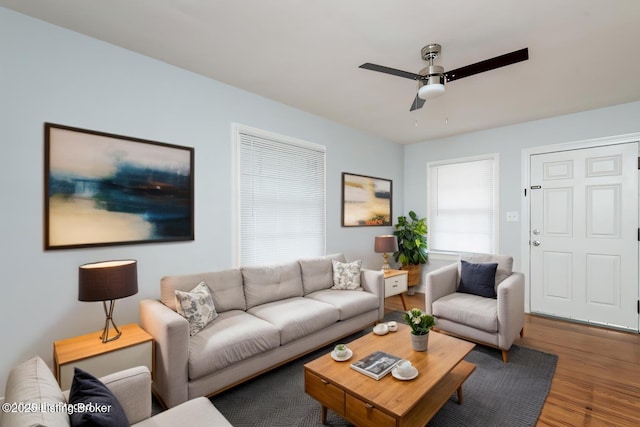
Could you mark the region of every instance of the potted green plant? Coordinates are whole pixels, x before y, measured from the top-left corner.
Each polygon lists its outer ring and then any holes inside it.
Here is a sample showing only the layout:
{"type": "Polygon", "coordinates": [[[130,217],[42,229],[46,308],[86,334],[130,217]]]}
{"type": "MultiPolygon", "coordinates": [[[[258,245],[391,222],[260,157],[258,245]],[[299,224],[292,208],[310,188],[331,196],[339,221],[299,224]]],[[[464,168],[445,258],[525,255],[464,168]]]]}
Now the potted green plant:
{"type": "Polygon", "coordinates": [[[417,351],[427,351],[428,343],[429,332],[434,325],[435,327],[435,318],[432,316],[417,308],[414,308],[404,313],[404,318],[411,329],[411,337],[413,349],[417,351]]]}
{"type": "Polygon", "coordinates": [[[393,234],[397,237],[398,243],[398,250],[393,254],[395,261],[401,264],[401,269],[408,271],[408,280],[409,290],[412,291],[414,286],[420,284],[420,275],[421,269],[420,265],[426,263],[428,259],[427,246],[427,231],[426,218],[419,218],[414,211],[409,211],[409,219],[405,216],[399,216],[393,234]]]}

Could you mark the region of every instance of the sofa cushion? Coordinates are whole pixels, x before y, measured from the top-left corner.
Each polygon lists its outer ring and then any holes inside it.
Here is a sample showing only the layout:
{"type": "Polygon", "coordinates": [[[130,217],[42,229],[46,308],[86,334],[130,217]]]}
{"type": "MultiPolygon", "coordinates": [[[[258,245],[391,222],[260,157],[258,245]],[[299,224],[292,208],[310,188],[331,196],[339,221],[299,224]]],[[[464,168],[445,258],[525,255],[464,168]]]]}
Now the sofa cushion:
{"type": "Polygon", "coordinates": [[[343,262],[346,261],[343,254],[334,254],[323,257],[309,258],[301,259],[298,261],[300,265],[302,278],[303,288],[305,295],[319,290],[332,288],[333,284],[333,271],[332,260],[343,262]]]}
{"type": "Polygon", "coordinates": [[[216,319],[218,315],[215,308],[210,291],[205,282],[201,282],[189,292],[175,291],[176,304],[177,312],[181,315],[186,318],[189,323],[190,337],[196,334],[211,322],[216,319]]]}
{"type": "Polygon", "coordinates": [[[189,379],[195,379],[221,369],[248,358],[278,347],[280,343],[280,334],[277,328],[268,322],[239,310],[232,310],[220,314],[216,321],[204,328],[201,332],[190,338],[189,343],[189,379]]]}
{"type": "Polygon", "coordinates": [[[248,313],[265,320],[274,325],[280,332],[280,345],[284,345],[290,342],[332,325],[339,320],[339,312],[337,308],[328,304],[308,298],[300,297],[295,297],[260,305],[248,310],[248,313]]]}
{"type": "MultiPolygon", "coordinates": [[[[47,403],[53,407],[67,403],[52,373],[43,360],[36,356],[19,364],[11,370],[7,379],[4,400],[4,404],[15,405],[20,403],[31,404],[38,404],[47,403]]],[[[35,411],[31,412],[19,411],[14,411],[2,412],[2,427],[27,426],[49,426],[54,427],[71,425],[66,411],[35,411]]]]}
{"type": "Polygon", "coordinates": [[[497,313],[497,300],[464,293],[452,293],[436,300],[432,305],[433,315],[437,318],[443,318],[478,329],[493,333],[497,332],[498,328],[497,313]]]}
{"type": "Polygon", "coordinates": [[[360,285],[361,281],[361,269],[362,261],[358,260],[348,263],[343,263],[332,259],[333,273],[333,285],[331,289],[342,290],[362,290],[360,285]]]}
{"type": "MultiPolygon", "coordinates": [[[[498,265],[496,272],[495,285],[496,286],[513,273],[513,257],[506,255],[480,254],[464,254],[459,256],[459,260],[464,260],[471,263],[497,263],[498,265]]],[[[458,262],[458,280],[461,276],[461,266],[458,262]]]]}
{"type": "Polygon", "coordinates": [[[358,315],[369,311],[378,309],[380,304],[379,298],[374,294],[367,292],[338,290],[326,289],[307,294],[305,298],[309,298],[333,305],[339,310],[340,316],[340,320],[345,320],[358,315]]]}
{"type": "Polygon", "coordinates": [[[495,289],[495,279],[497,263],[482,263],[476,264],[461,260],[461,272],[460,283],[457,292],[467,293],[490,298],[496,298],[497,296],[495,289]]]}
{"type": "Polygon", "coordinates": [[[300,265],[297,261],[293,262],[266,266],[246,267],[241,268],[244,284],[244,289],[247,306],[247,309],[263,304],[294,297],[301,297],[303,293],[300,265]]]}
{"type": "Polygon", "coordinates": [[[187,427],[194,426],[233,427],[214,405],[205,397],[197,397],[172,408],[169,410],[163,411],[135,425],[135,427],[183,426],[187,427]]]}
{"type": "Polygon", "coordinates": [[[176,312],[175,295],[176,290],[188,292],[201,282],[205,282],[210,290],[214,304],[218,313],[230,310],[246,310],[246,306],[243,288],[242,277],[240,270],[236,269],[230,269],[221,271],[184,275],[166,276],[161,279],[161,302],[176,312]]]}
{"type": "Polygon", "coordinates": [[[130,425],[124,410],[117,399],[106,385],[92,375],[76,367],[74,370],[74,376],[71,387],[69,397],[69,403],[73,405],[94,405],[96,410],[77,411],[70,414],[71,426],[104,427],[125,427],[130,425]],[[100,410],[103,408],[107,410],[100,410]]]}

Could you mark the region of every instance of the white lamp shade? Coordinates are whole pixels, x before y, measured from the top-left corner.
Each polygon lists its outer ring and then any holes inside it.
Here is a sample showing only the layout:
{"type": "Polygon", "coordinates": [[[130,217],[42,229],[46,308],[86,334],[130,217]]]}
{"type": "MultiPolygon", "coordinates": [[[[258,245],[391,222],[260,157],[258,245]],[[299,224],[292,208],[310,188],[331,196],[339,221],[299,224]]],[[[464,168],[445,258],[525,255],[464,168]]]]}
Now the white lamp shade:
{"type": "Polygon", "coordinates": [[[426,84],[420,87],[418,91],[418,97],[426,100],[435,98],[445,93],[445,88],[444,84],[440,83],[432,83],[430,84],[426,84]]]}

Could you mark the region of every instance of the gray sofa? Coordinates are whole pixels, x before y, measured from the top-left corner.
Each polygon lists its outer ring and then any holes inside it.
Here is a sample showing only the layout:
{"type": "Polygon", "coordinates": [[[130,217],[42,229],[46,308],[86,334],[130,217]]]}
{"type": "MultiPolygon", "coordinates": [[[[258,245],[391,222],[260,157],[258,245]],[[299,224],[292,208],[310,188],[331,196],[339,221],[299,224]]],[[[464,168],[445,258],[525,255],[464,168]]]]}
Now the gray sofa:
{"type": "Polygon", "coordinates": [[[374,324],[384,316],[384,279],[381,271],[362,270],[360,274],[361,290],[333,290],[333,273],[332,260],[346,262],[343,255],[337,254],[324,257],[305,259],[277,265],[244,268],[197,274],[164,277],[161,281],[161,300],[147,299],[140,302],[140,324],[155,340],[154,387],[156,394],[165,406],[172,407],[195,397],[213,395],[318,348],[374,324]],[[195,335],[190,336],[188,321],[176,312],[175,290],[187,292],[203,281],[211,292],[218,317],[195,335]]]}
{"type": "MultiPolygon", "coordinates": [[[[9,375],[6,387],[4,405],[0,420],[0,427],[25,427],[29,426],[68,427],[70,423],[67,407],[63,406],[68,402],[68,391],[64,392],[60,389],[52,373],[41,358],[34,357],[13,368],[9,375]]],[[[128,369],[100,378],[113,394],[123,408],[129,422],[132,426],[141,427],[174,426],[178,425],[193,426],[215,426],[226,427],[231,425],[207,398],[194,399],[152,417],[151,378],[149,370],[142,366],[128,369]]]]}

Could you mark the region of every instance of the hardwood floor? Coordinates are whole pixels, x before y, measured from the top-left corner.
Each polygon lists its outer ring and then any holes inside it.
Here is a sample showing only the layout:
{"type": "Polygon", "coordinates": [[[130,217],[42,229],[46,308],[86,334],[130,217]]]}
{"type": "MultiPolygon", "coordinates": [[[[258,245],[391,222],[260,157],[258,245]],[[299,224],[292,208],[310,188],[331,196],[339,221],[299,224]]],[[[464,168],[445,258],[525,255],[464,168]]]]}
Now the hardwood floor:
{"type": "MultiPolygon", "coordinates": [[[[526,315],[524,331],[524,337],[517,340],[514,344],[558,355],[558,362],[551,388],[537,424],[541,426],[640,426],[640,335],[547,318],[533,315],[526,315]]],[[[417,293],[413,296],[404,296],[408,308],[418,307],[424,309],[424,294],[417,293]]],[[[391,297],[386,300],[386,310],[404,310],[399,297],[391,297]]]]}

